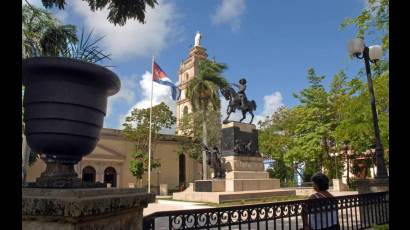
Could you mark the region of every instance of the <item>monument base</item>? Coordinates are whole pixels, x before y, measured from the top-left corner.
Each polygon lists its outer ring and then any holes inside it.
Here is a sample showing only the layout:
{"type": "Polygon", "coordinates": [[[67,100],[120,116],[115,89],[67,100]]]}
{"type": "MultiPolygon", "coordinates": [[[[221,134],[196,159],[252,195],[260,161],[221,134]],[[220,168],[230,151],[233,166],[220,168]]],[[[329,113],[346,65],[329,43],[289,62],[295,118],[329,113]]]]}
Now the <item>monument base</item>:
{"type": "Polygon", "coordinates": [[[225,180],[217,179],[213,179],[215,180],[196,180],[194,186],[194,191],[199,192],[224,192],[225,190],[225,180]]]}
{"type": "Polygon", "coordinates": [[[22,188],[22,230],[52,230],[56,229],[69,230],[76,230],[95,229],[106,230],[119,229],[142,230],[143,208],[147,207],[148,203],[155,201],[155,195],[141,192],[137,189],[100,188],[90,189],[57,189],[35,188],[22,188]]]}
{"type": "Polygon", "coordinates": [[[226,190],[224,190],[228,192],[245,191],[266,190],[279,189],[280,187],[280,180],[278,179],[227,179],[226,182],[226,190]]]}
{"type": "Polygon", "coordinates": [[[349,189],[347,185],[343,183],[342,179],[332,179],[333,185],[333,190],[336,191],[348,191],[349,189]]]}
{"type": "Polygon", "coordinates": [[[387,178],[377,178],[373,179],[359,179],[355,181],[356,183],[357,189],[359,193],[359,194],[377,192],[382,192],[389,191],[389,179],[387,178]]]}
{"type": "Polygon", "coordinates": [[[216,203],[218,204],[226,202],[242,200],[254,199],[258,199],[269,198],[273,196],[296,196],[296,189],[283,189],[261,190],[245,191],[227,192],[229,191],[221,192],[198,192],[194,191],[194,183],[190,183],[189,187],[185,191],[173,193],[173,199],[176,200],[196,202],[216,203]]]}

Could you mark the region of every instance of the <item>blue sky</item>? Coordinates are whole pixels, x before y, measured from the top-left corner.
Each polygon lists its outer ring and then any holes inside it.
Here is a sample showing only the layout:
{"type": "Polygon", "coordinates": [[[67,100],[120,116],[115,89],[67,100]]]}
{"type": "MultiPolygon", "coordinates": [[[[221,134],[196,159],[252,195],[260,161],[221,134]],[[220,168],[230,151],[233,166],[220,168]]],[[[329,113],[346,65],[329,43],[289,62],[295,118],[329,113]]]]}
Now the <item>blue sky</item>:
{"type": "MultiPolygon", "coordinates": [[[[197,30],[203,34],[201,43],[207,50],[209,57],[228,65],[228,69],[223,75],[231,82],[236,82],[244,76],[248,81],[247,95],[249,99],[253,99],[258,103],[257,120],[270,114],[281,105],[292,107],[299,103],[292,95],[307,86],[307,68],[314,67],[318,75],[326,75],[325,85],[340,70],[344,70],[351,78],[364,64],[354,59],[350,60],[347,51],[347,42],[354,37],[356,32],[352,26],[340,32],[340,24],[344,18],[357,16],[366,5],[364,0],[345,0],[341,1],[331,0],[297,1],[262,0],[258,1],[240,0],[209,0],[205,1],[169,0],[162,0],[155,9],[148,9],[146,17],[147,24],[141,24],[135,21],[130,21],[123,27],[115,26],[106,21],[107,11],[103,11],[92,13],[84,1],[68,1],[65,11],[55,9],[51,10],[62,22],[75,24],[79,29],[93,30],[95,34],[106,36],[100,45],[112,55],[112,60],[107,64],[115,66],[112,70],[121,78],[122,86],[121,92],[109,99],[108,112],[104,126],[108,128],[120,128],[123,119],[133,107],[141,108],[149,106],[150,83],[149,78],[152,55],[155,55],[157,62],[173,82],[177,82],[177,73],[180,62],[185,59],[194,42],[194,35],[197,30]]],[[[170,98],[170,92],[168,88],[156,85],[154,89],[154,103],[164,101],[175,111],[175,104],[170,98]]],[[[381,43],[376,39],[365,38],[369,44],[381,43]]],[[[28,1],[38,6],[40,1],[28,1]]]]}

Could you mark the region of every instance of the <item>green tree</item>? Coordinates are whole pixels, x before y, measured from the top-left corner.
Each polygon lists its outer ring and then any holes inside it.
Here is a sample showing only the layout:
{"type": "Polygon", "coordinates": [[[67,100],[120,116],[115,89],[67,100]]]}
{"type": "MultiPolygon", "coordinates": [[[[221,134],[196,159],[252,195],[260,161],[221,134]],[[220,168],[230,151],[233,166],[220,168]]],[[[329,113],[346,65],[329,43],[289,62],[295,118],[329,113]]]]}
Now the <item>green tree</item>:
{"type": "MultiPolygon", "coordinates": [[[[144,174],[144,173],[148,171],[148,153],[147,155],[145,151],[137,150],[132,153],[132,159],[129,163],[129,169],[133,176],[137,178],[138,184],[142,185],[142,178],[144,174]]],[[[157,168],[161,166],[158,160],[152,160],[151,163],[151,169],[157,168]]]]}
{"type": "Polygon", "coordinates": [[[292,165],[285,161],[285,156],[292,145],[291,121],[291,110],[285,107],[282,107],[275,111],[269,119],[269,117],[259,123],[260,127],[259,134],[258,138],[259,146],[261,152],[265,155],[269,155],[275,161],[271,175],[272,177],[277,178],[284,182],[293,178],[293,170],[292,165]]]}
{"type": "MultiPolygon", "coordinates": [[[[338,143],[349,142],[353,149],[360,153],[368,149],[374,145],[374,135],[371,110],[370,111],[369,97],[367,83],[357,79],[353,79],[350,83],[353,87],[348,94],[347,98],[339,108],[339,116],[341,117],[341,121],[335,131],[336,137],[338,143]]],[[[388,83],[388,74],[386,74],[375,78],[374,83],[374,89],[378,99],[377,108],[382,143],[388,151],[389,146],[389,100],[388,96],[389,92],[388,83]]]]}
{"type": "MultiPolygon", "coordinates": [[[[207,123],[209,110],[218,111],[220,110],[219,88],[227,86],[227,83],[225,79],[221,74],[228,67],[224,64],[218,63],[208,60],[204,60],[200,62],[198,75],[193,78],[188,84],[186,92],[186,97],[190,102],[192,106],[193,111],[195,112],[199,111],[202,116],[202,141],[204,145],[208,146],[208,132],[207,123]]],[[[207,176],[206,173],[206,156],[203,152],[203,176],[205,180],[207,176]]]]}
{"type": "Polygon", "coordinates": [[[377,32],[381,34],[382,47],[386,52],[389,47],[389,0],[367,0],[367,7],[357,16],[353,18],[347,18],[343,21],[341,25],[341,29],[345,28],[352,25],[356,27],[358,32],[357,33],[357,37],[363,37],[366,35],[372,35],[377,32]]]}
{"type": "MultiPolygon", "coordinates": [[[[129,167],[132,174],[139,180],[143,177],[144,172],[148,170],[149,132],[150,108],[140,109],[135,108],[131,113],[131,115],[126,117],[123,126],[122,134],[128,139],[135,142],[135,150],[132,154],[133,159],[130,163],[129,167]]],[[[152,141],[151,149],[155,149],[155,142],[160,136],[161,129],[169,129],[176,123],[176,119],[173,115],[169,108],[165,103],[161,102],[160,104],[152,107],[152,125],[151,129],[152,141]]],[[[158,161],[153,159],[154,154],[152,151],[151,160],[151,169],[159,167],[160,165],[158,161]]]]}
{"type": "Polygon", "coordinates": [[[56,18],[46,11],[35,7],[31,5],[23,5],[22,10],[22,56],[25,58],[42,55],[57,56],[66,51],[70,42],[74,43],[78,41],[76,33],[76,27],[73,25],[62,25],[56,18]]]}
{"type": "MultiPolygon", "coordinates": [[[[121,26],[125,25],[126,21],[129,19],[136,19],[140,22],[145,23],[145,19],[146,7],[147,5],[153,9],[157,3],[158,4],[157,0],[135,0],[131,1],[115,0],[85,0],[88,2],[89,6],[92,11],[101,10],[107,7],[109,11],[107,18],[110,23],[117,24],[121,26]]],[[[50,8],[55,6],[63,10],[66,3],[66,0],[42,0],[43,6],[46,8],[50,8]]]]}
{"type": "MultiPolygon", "coordinates": [[[[200,161],[202,161],[202,149],[201,142],[203,139],[203,128],[202,115],[201,111],[195,111],[184,115],[180,121],[179,128],[182,132],[184,136],[192,137],[189,141],[185,141],[180,144],[178,153],[186,153],[193,159],[200,161]]],[[[220,119],[220,115],[219,111],[209,110],[207,113],[206,128],[207,126],[207,140],[209,146],[220,146],[221,130],[220,119]]]]}
{"type": "Polygon", "coordinates": [[[293,161],[296,159],[305,157],[311,163],[316,162],[319,169],[323,167],[325,162],[329,158],[330,148],[333,143],[332,129],[334,125],[333,122],[333,114],[329,102],[329,96],[321,82],[326,76],[317,76],[313,68],[308,69],[308,78],[310,86],[304,89],[298,94],[293,94],[302,103],[294,109],[294,114],[299,122],[295,128],[295,133],[297,137],[293,148],[289,150],[288,159],[293,161]]]}

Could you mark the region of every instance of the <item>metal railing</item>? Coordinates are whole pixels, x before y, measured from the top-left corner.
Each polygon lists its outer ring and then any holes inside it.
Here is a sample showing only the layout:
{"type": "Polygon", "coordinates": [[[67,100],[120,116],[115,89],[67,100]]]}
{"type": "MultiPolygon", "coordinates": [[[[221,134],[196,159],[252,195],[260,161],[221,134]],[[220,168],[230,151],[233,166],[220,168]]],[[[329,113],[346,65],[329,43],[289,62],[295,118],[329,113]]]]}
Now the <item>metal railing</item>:
{"type": "Polygon", "coordinates": [[[337,225],[336,229],[350,230],[370,228],[373,224],[384,224],[389,223],[389,192],[380,192],[378,193],[372,193],[355,195],[341,196],[331,198],[300,200],[251,205],[233,206],[229,207],[171,211],[156,212],[144,217],[143,222],[144,230],[175,229],[268,229],[296,230],[303,229],[304,225],[310,226],[314,229],[337,225]]]}

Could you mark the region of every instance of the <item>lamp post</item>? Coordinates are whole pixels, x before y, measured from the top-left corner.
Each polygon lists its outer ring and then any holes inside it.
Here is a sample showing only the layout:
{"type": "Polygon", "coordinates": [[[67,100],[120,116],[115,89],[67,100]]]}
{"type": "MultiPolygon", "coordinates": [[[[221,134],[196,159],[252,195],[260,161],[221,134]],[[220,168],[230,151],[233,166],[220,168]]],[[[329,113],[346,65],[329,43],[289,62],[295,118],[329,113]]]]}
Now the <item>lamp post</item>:
{"type": "Polygon", "coordinates": [[[380,136],[380,132],[378,124],[378,119],[376,107],[376,103],[374,93],[371,73],[370,66],[370,62],[375,63],[381,59],[383,52],[381,47],[377,45],[371,46],[369,47],[365,46],[363,38],[355,38],[350,41],[348,45],[349,53],[359,59],[364,59],[365,66],[367,77],[370,98],[371,106],[375,136],[375,141],[376,163],[377,167],[376,178],[388,178],[387,170],[384,159],[384,152],[380,136]]]}
{"type": "Polygon", "coordinates": [[[375,176],[374,167],[374,149],[369,149],[371,150],[366,150],[364,153],[365,156],[370,158],[372,162],[373,167],[371,167],[373,174],[373,176],[375,176]]]}
{"type": "Polygon", "coordinates": [[[337,159],[338,154],[339,155],[336,151],[335,153],[331,153],[329,154],[333,159],[334,157],[335,163],[336,177],[335,179],[338,179],[338,174],[337,159]]]}
{"type": "Polygon", "coordinates": [[[344,154],[346,161],[347,173],[346,182],[348,186],[350,185],[350,181],[349,177],[350,177],[349,173],[350,169],[349,165],[350,165],[348,154],[348,152],[349,146],[346,144],[343,145],[344,154]]]}

